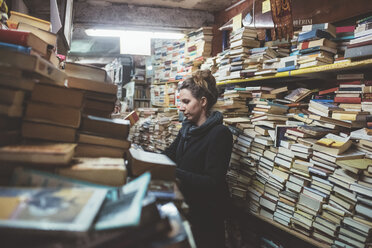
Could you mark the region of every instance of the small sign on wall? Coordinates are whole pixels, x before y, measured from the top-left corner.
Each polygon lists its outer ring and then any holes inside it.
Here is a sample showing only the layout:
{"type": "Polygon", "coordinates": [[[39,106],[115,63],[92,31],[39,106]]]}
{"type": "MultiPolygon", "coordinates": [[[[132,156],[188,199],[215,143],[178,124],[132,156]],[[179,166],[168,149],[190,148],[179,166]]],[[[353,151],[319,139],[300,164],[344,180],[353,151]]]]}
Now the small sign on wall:
{"type": "Polygon", "coordinates": [[[270,0],[266,0],[262,2],[262,14],[263,14],[270,11],[271,9],[270,0]]]}

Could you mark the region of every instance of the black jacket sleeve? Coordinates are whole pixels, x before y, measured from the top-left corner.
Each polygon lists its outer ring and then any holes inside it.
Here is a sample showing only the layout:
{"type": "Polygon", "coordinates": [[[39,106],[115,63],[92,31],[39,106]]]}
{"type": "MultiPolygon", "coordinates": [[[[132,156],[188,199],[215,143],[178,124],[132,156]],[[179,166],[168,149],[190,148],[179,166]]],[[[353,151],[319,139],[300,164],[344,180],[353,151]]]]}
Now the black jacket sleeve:
{"type": "Polygon", "coordinates": [[[209,136],[207,153],[204,161],[205,165],[205,169],[203,175],[190,172],[177,168],[176,175],[180,180],[182,185],[186,188],[186,187],[191,190],[203,191],[207,191],[214,190],[225,181],[226,174],[228,168],[232,150],[232,135],[230,131],[227,127],[221,125],[212,130],[212,132],[209,136]]]}
{"type": "Polygon", "coordinates": [[[179,132],[176,138],[170,146],[164,150],[163,154],[167,155],[169,158],[175,162],[176,162],[176,154],[179,142],[180,142],[181,134],[180,132],[179,132]]]}

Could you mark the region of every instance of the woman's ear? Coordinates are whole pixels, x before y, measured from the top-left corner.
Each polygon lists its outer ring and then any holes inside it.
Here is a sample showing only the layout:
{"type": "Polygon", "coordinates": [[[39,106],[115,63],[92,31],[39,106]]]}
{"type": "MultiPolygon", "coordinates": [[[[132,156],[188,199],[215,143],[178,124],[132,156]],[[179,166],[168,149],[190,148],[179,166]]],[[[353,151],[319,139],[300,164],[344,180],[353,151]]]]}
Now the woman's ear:
{"type": "Polygon", "coordinates": [[[202,98],[201,96],[200,102],[202,106],[202,108],[206,108],[207,104],[207,98],[203,96],[202,98]]]}

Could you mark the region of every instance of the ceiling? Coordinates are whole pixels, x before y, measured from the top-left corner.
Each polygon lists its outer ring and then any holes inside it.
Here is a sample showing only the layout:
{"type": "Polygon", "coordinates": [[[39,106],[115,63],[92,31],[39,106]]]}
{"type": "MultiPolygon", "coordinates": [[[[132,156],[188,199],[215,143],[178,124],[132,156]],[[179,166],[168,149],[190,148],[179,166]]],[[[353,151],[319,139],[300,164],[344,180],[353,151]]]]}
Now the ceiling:
{"type": "Polygon", "coordinates": [[[189,9],[204,10],[212,12],[221,10],[227,8],[238,0],[84,0],[87,2],[98,5],[124,4],[140,5],[151,6],[158,6],[174,8],[182,8],[189,9]]]}

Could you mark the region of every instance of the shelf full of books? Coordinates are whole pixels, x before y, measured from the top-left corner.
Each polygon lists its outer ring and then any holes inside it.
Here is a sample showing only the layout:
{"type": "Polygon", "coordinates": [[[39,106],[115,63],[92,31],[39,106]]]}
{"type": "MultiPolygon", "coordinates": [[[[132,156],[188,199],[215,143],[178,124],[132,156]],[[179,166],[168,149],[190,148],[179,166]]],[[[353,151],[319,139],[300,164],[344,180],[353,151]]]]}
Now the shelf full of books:
{"type": "Polygon", "coordinates": [[[302,30],[296,31],[292,40],[283,40],[269,41],[264,43],[257,40],[257,32],[254,28],[242,27],[241,29],[233,31],[230,36],[230,48],[218,54],[209,61],[210,65],[206,66],[216,68],[214,74],[219,85],[224,85],[232,83],[258,81],[272,81],[278,78],[290,80],[296,80],[300,78],[328,77],[333,76],[338,72],[352,68],[355,69],[362,69],[370,65],[372,54],[371,45],[372,35],[371,30],[372,16],[364,19],[356,21],[355,25],[347,26],[335,26],[329,23],[326,23],[302,26],[302,30]],[[365,58],[367,61],[360,61],[365,58]]]}
{"type": "Polygon", "coordinates": [[[236,88],[226,88],[223,97],[219,99],[216,107],[225,115],[224,122],[234,134],[234,146],[227,178],[232,197],[249,212],[279,227],[318,247],[329,247],[333,245],[340,247],[366,247],[370,242],[372,226],[372,131],[371,78],[363,73],[340,73],[332,80],[321,81],[318,85],[306,85],[301,81],[275,87],[261,85],[236,88]]]}

